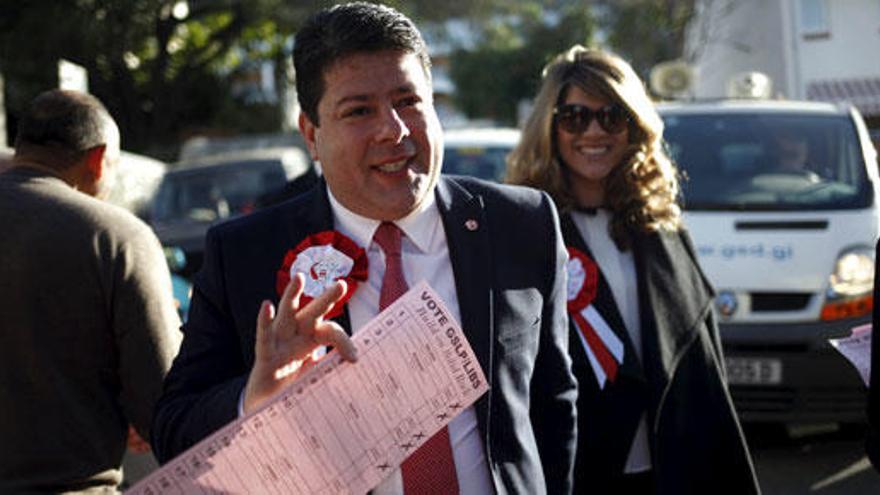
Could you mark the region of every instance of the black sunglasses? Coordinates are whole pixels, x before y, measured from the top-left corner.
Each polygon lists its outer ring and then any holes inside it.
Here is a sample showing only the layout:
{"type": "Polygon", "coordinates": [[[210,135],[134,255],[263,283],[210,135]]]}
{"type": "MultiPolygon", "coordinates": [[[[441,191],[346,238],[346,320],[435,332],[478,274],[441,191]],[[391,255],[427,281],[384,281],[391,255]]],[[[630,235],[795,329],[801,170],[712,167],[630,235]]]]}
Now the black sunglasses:
{"type": "Polygon", "coordinates": [[[612,134],[618,134],[626,128],[630,119],[629,115],[623,108],[616,104],[605,106],[597,110],[578,104],[563,104],[555,107],[554,112],[555,122],[565,131],[572,134],[578,134],[586,131],[594,118],[605,132],[612,134]]]}

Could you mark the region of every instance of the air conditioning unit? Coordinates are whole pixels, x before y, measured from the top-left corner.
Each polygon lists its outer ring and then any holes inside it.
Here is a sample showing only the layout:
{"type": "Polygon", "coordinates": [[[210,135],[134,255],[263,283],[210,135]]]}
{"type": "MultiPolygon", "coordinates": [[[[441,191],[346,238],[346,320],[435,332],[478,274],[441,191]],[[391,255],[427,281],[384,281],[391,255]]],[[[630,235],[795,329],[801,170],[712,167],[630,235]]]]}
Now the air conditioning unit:
{"type": "Polygon", "coordinates": [[[650,76],[650,88],[658,95],[667,98],[680,98],[689,95],[693,89],[695,82],[695,71],[688,63],[682,60],[672,60],[657,64],[651,69],[650,76]]]}
{"type": "Polygon", "coordinates": [[[731,98],[762,99],[769,99],[772,93],[772,82],[771,78],[762,72],[754,71],[748,71],[735,74],[728,82],[727,89],[727,95],[731,98]]]}

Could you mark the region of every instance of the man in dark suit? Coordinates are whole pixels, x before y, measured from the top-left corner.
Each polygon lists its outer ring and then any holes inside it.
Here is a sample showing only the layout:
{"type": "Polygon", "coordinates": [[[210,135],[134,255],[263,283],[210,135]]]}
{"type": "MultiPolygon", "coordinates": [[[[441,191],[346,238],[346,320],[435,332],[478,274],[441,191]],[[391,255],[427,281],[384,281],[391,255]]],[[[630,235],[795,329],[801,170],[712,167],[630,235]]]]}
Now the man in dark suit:
{"type": "MultiPolygon", "coordinates": [[[[409,286],[424,279],[438,292],[458,318],[490,384],[489,392],[455,418],[443,432],[429,441],[449,453],[430,457],[429,483],[437,493],[570,493],[574,455],[576,387],[567,350],[565,254],[556,213],[548,196],[530,189],[494,185],[472,179],[441,177],[442,133],[432,102],[430,64],[423,39],[410,20],[392,8],[356,2],[320,11],[297,34],[294,56],[302,114],[299,125],[314,159],[320,161],[324,177],[315,189],[295,199],[214,228],[207,234],[205,263],[195,282],[193,299],[181,352],[170,371],[155,417],[153,441],[156,453],[163,462],[275,395],[297,372],[278,379],[276,372],[294,361],[300,370],[309,365],[311,352],[319,345],[332,345],[347,359],[356,361],[356,351],[346,333],[356,332],[384,306],[388,281],[401,273],[409,286]],[[368,276],[350,295],[343,281],[300,306],[304,277],[295,275],[280,297],[277,314],[268,300],[277,300],[276,275],[287,252],[310,235],[328,231],[348,237],[367,251],[368,276]],[[322,318],[336,301],[349,296],[344,312],[333,321],[322,318]],[[382,239],[399,235],[399,257],[382,239]],[[452,470],[452,481],[439,481],[443,471],[452,470]]],[[[421,448],[375,489],[375,493],[425,493],[412,489],[411,471],[424,452],[421,448]]]]}

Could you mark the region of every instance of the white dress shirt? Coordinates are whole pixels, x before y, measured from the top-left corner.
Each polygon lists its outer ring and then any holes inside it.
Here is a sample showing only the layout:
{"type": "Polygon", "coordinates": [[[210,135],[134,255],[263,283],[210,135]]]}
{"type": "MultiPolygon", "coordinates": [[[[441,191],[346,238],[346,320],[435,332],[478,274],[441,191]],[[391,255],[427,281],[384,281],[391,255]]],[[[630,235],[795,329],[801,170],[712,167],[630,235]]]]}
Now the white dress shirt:
{"type": "MultiPolygon", "coordinates": [[[[609,210],[599,208],[595,215],[573,212],[572,217],[578,230],[585,241],[608,284],[638,358],[641,362],[642,344],[639,310],[637,276],[632,251],[621,252],[614,243],[609,234],[608,227],[611,217],[609,210]]],[[[651,469],[651,463],[646,414],[644,413],[639,423],[624,469],[624,473],[637,473],[651,469]]]]}
{"type": "MultiPolygon", "coordinates": [[[[432,191],[419,210],[395,222],[404,234],[401,240],[402,266],[408,284],[412,286],[423,279],[439,294],[459,323],[461,318],[447,242],[441,217],[432,191]]],[[[327,188],[333,216],[335,229],[366,249],[368,260],[368,279],[361,283],[347,304],[352,331],[356,332],[379,313],[379,298],[385,267],[384,253],[372,239],[380,222],[356,214],[343,206],[327,188]]],[[[469,407],[450,422],[448,427],[459,487],[462,494],[489,494],[494,493],[482,440],[478,429],[476,413],[473,407],[469,407]]],[[[403,494],[403,482],[400,469],[397,469],[372,492],[377,495],[403,494]]]]}

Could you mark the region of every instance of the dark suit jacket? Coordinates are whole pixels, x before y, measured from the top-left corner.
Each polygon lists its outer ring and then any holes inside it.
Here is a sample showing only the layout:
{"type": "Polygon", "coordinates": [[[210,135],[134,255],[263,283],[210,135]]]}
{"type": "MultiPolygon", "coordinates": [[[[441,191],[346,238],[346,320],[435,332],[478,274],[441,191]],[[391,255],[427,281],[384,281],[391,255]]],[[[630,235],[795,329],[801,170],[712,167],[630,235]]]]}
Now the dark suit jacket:
{"type": "MultiPolygon", "coordinates": [[[[868,423],[868,433],[866,449],[869,459],[876,470],[880,471],[880,338],[872,333],[870,385],[868,391],[867,415],[868,423]]],[[[880,253],[880,242],[878,242],[875,258],[879,262],[875,264],[875,282],[873,294],[874,299],[873,316],[873,329],[880,328],[880,307],[877,303],[880,292],[880,253]]]]}
{"type": "MultiPolygon", "coordinates": [[[[617,379],[600,390],[573,323],[570,348],[579,385],[578,406],[578,448],[575,472],[575,493],[615,493],[642,413],[647,410],[651,458],[659,494],[679,495],[711,493],[744,495],[759,492],[751,459],[725,381],[719,335],[712,309],[712,290],[698,266],[687,233],[632,234],[633,250],[637,276],[643,359],[639,362],[610,289],[601,272],[594,305],[625,344],[624,361],[619,369],[617,379]]],[[[592,256],[570,215],[564,213],[561,223],[566,244],[592,256]]]]}
{"type": "MultiPolygon", "coordinates": [[[[441,177],[435,194],[446,232],[464,330],[492,387],[474,406],[497,493],[570,493],[575,441],[575,411],[576,389],[569,356],[564,267],[565,253],[554,208],[548,196],[529,189],[493,185],[472,179],[441,177]],[[479,222],[475,232],[464,227],[469,218],[479,222]]],[[[166,379],[165,390],[155,413],[153,445],[158,458],[165,462],[236,417],[238,399],[253,361],[255,319],[262,299],[276,300],[275,275],[285,253],[309,234],[334,228],[323,179],[316,189],[293,200],[217,227],[208,232],[205,263],[195,282],[193,300],[180,353],[166,379]]],[[[337,321],[346,329],[350,328],[346,314],[337,321]]]]}

